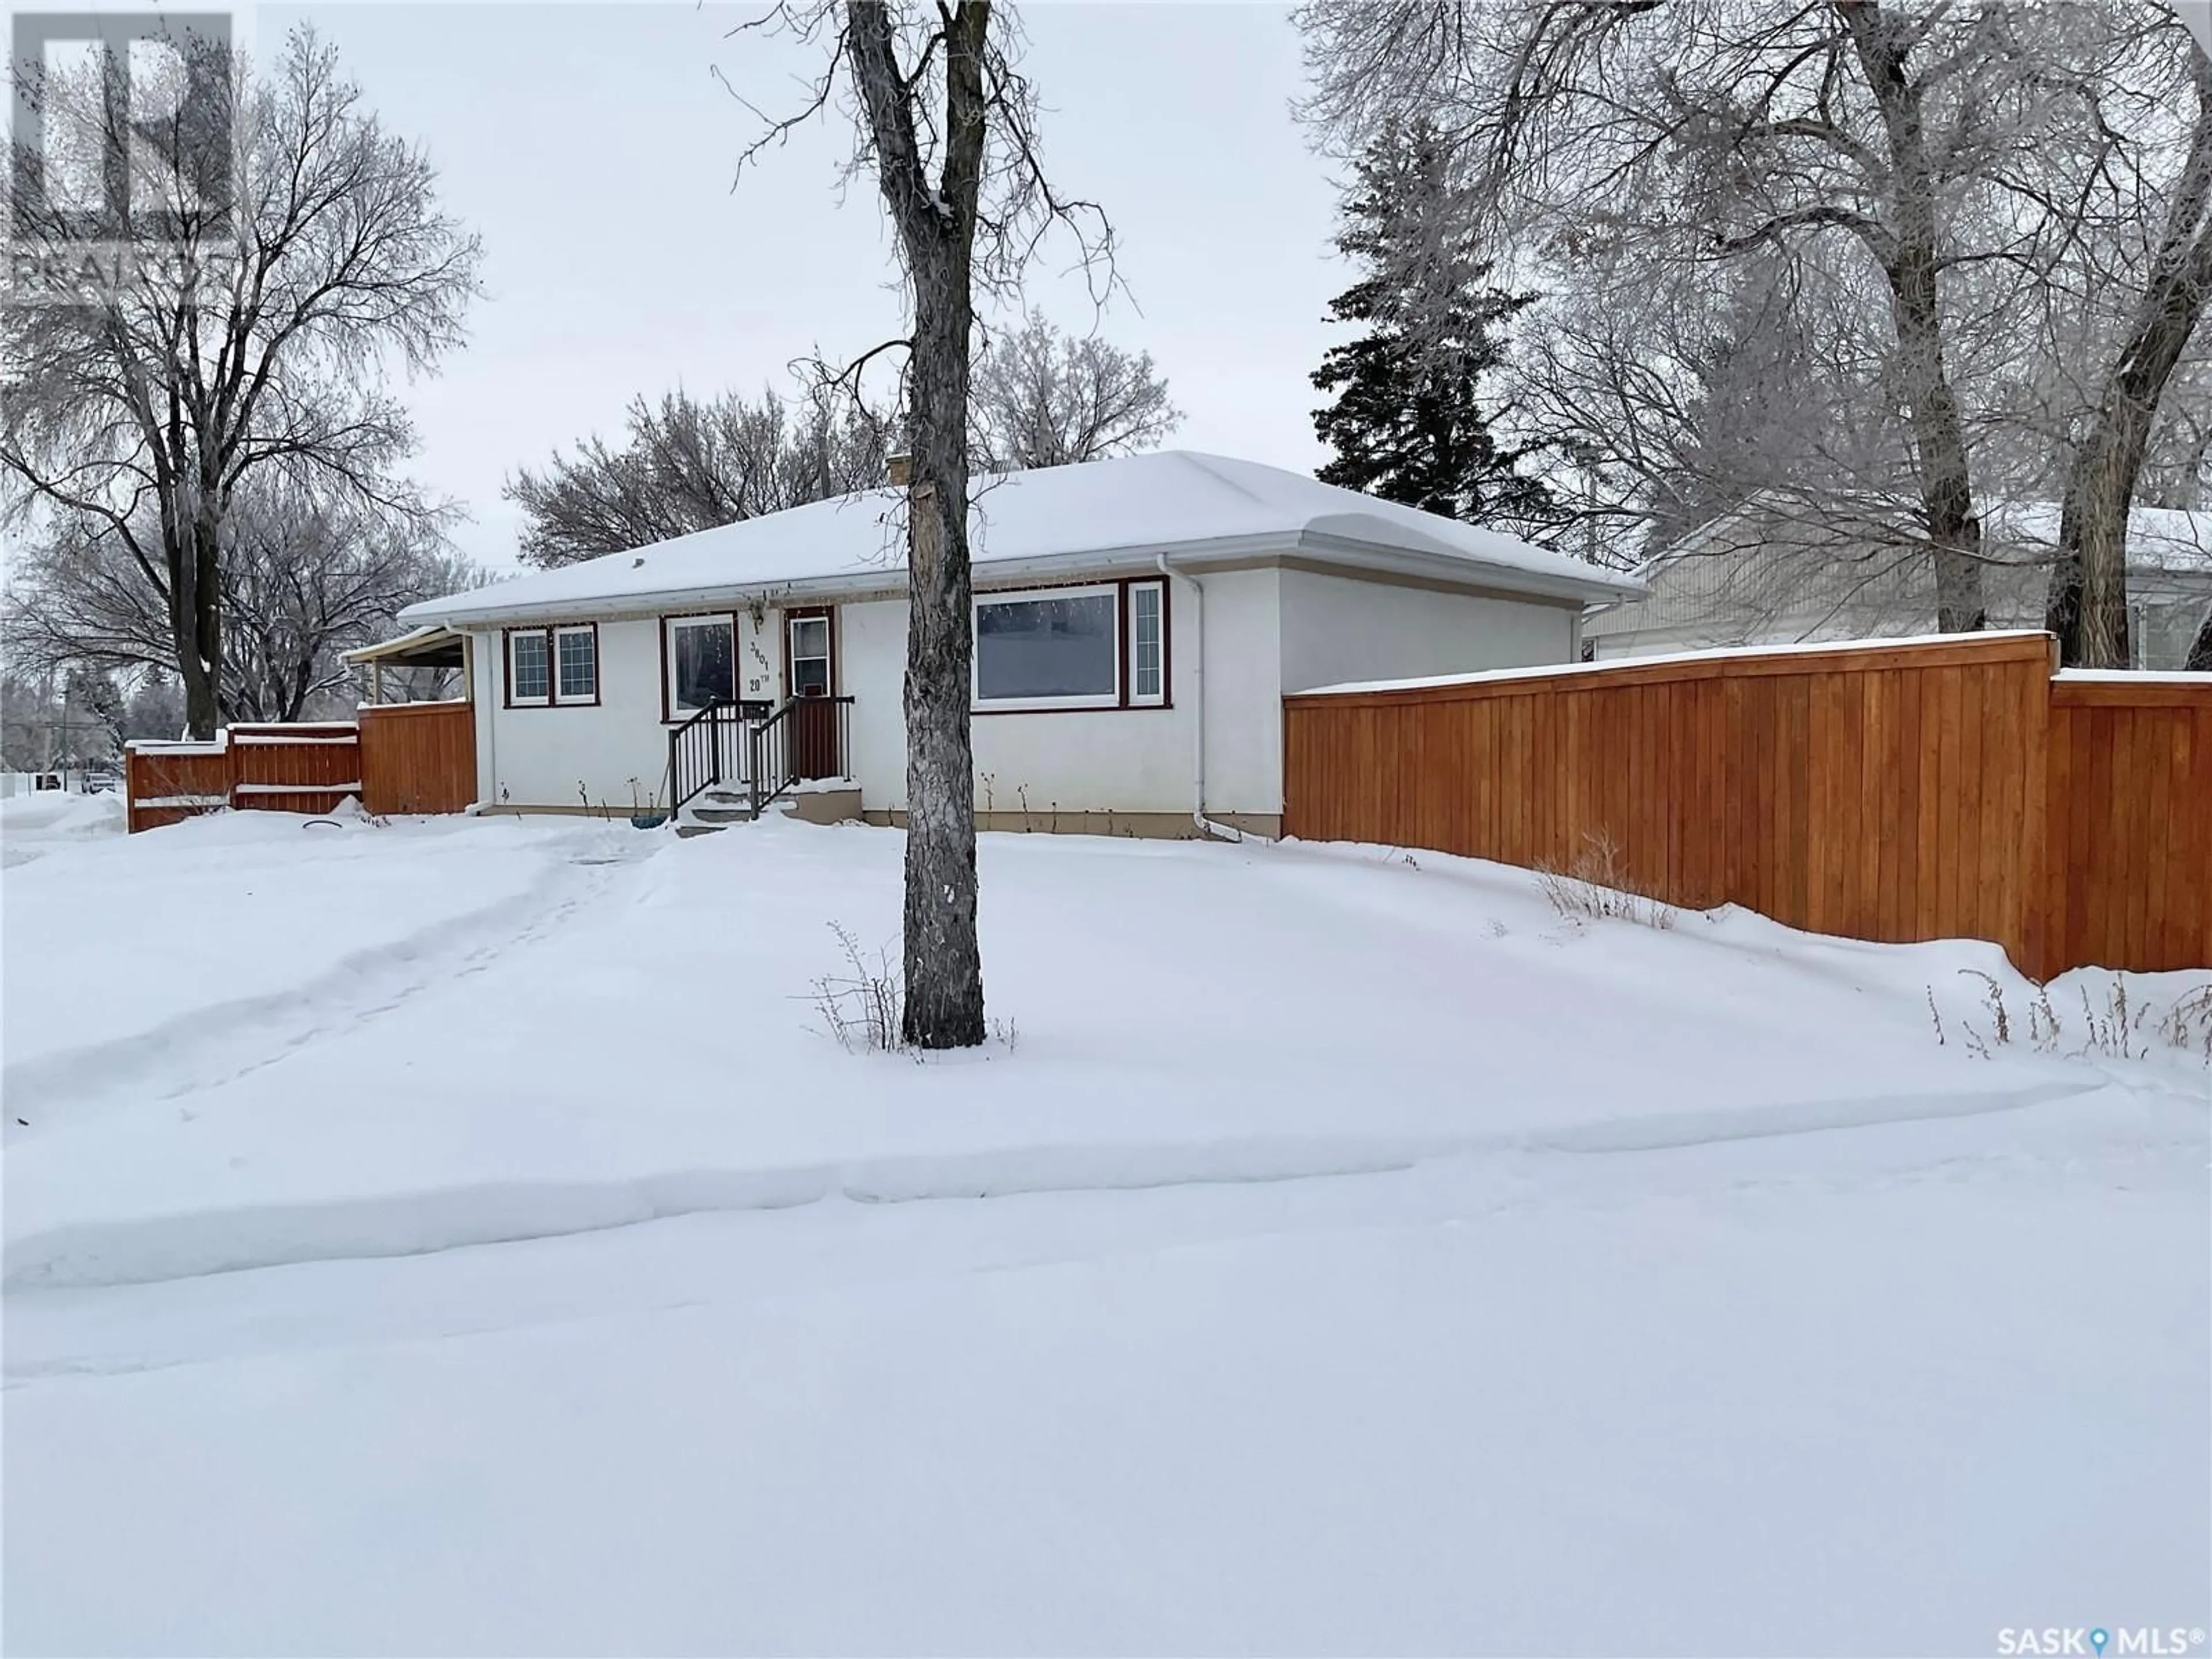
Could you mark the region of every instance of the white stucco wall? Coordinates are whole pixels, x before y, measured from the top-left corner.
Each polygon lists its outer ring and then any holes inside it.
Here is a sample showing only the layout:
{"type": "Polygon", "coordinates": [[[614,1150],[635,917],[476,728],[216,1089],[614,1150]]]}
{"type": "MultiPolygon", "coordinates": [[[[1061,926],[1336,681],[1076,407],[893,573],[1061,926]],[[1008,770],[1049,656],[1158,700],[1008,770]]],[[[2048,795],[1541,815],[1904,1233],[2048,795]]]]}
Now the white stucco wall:
{"type": "Polygon", "coordinates": [[[497,801],[498,777],[495,747],[498,735],[495,725],[495,708],[501,699],[503,665],[499,660],[500,634],[495,630],[469,632],[466,648],[471,665],[471,694],[474,720],[475,757],[477,779],[476,800],[479,807],[494,804],[497,801]]]}
{"type": "Polygon", "coordinates": [[[605,804],[626,811],[635,799],[648,800],[660,792],[666,763],[665,727],[662,725],[658,623],[651,619],[602,621],[599,625],[599,704],[505,708],[506,662],[501,635],[495,631],[479,641],[478,754],[480,773],[488,773],[481,796],[487,805],[574,808],[605,804]]]}
{"type": "MultiPolygon", "coordinates": [[[[1279,585],[1284,572],[1268,568],[1204,576],[1206,811],[1213,814],[1240,812],[1279,814],[1283,803],[1279,585]]],[[[1178,597],[1186,607],[1191,604],[1187,583],[1177,582],[1178,597]]],[[[1176,665],[1179,676],[1188,667],[1188,653],[1181,654],[1176,665]]]]}
{"type": "Polygon", "coordinates": [[[1577,659],[1578,605],[1547,604],[1357,580],[1304,570],[1281,571],[1281,688],[1293,691],[1346,682],[1569,663],[1577,659]]]}
{"type": "MultiPolygon", "coordinates": [[[[1114,811],[1188,813],[1193,805],[1198,663],[1194,599],[1187,583],[1169,583],[1170,707],[977,714],[972,724],[979,808],[1000,811],[1114,811]]],[[[1208,681],[1206,808],[1211,812],[1276,813],[1281,810],[1280,713],[1273,569],[1206,577],[1206,660],[1208,681]]],[[[840,686],[856,698],[853,716],[854,769],[868,810],[902,810],[906,805],[901,691],[905,662],[907,602],[902,598],[843,606],[839,613],[840,686]]]]}
{"type": "Polygon", "coordinates": [[[736,641],[740,698],[746,701],[781,702],[784,692],[782,641],[784,635],[780,612],[766,610],[757,620],[749,610],[736,612],[736,641]]]}

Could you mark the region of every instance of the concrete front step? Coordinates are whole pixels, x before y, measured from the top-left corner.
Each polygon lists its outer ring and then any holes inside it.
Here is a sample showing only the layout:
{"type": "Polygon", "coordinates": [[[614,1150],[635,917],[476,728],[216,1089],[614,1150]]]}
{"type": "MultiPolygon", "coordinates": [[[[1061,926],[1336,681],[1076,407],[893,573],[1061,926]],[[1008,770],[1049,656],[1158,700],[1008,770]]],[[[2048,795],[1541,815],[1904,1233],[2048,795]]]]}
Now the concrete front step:
{"type": "Polygon", "coordinates": [[[733,806],[693,806],[687,809],[688,817],[699,823],[718,826],[746,821],[750,817],[750,805],[733,806]]]}
{"type": "Polygon", "coordinates": [[[688,838],[721,832],[726,826],[719,823],[700,823],[679,821],[676,826],[676,833],[679,838],[688,838]]]}

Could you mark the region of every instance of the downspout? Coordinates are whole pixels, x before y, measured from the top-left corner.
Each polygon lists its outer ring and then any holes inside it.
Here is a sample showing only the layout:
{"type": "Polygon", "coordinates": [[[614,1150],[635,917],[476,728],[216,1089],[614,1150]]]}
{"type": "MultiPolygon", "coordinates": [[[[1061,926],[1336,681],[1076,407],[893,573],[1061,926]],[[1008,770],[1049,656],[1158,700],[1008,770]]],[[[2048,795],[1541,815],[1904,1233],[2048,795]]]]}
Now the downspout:
{"type": "MultiPolygon", "coordinates": [[[[478,719],[478,700],[484,678],[478,673],[478,635],[465,635],[464,680],[470,703],[471,726],[483,733],[484,752],[479,777],[478,799],[472,805],[477,814],[490,810],[495,804],[495,794],[499,786],[496,745],[498,706],[487,702],[483,706],[483,718],[478,719]],[[491,793],[487,793],[483,787],[488,781],[491,793]]],[[[503,654],[498,668],[503,676],[506,669],[503,654]]]]}
{"type": "Polygon", "coordinates": [[[1194,681],[1194,781],[1193,823],[1203,837],[1238,842],[1267,839],[1209,818],[1205,811],[1205,775],[1206,690],[1204,651],[1204,586],[1194,574],[1172,565],[1164,553],[1156,556],[1156,566],[1164,577],[1179,577],[1188,585],[1194,596],[1194,628],[1190,630],[1196,639],[1192,655],[1194,681]]]}

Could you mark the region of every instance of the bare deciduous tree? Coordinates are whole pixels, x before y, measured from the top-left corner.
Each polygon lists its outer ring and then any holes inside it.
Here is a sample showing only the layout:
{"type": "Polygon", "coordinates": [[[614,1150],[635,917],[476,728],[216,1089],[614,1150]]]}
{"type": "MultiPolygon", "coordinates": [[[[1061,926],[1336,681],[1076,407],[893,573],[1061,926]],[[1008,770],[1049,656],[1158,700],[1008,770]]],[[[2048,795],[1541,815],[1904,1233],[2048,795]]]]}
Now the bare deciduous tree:
{"type": "Polygon", "coordinates": [[[1947,245],[1939,173],[1967,143],[1982,97],[1962,84],[1972,56],[1955,52],[1952,34],[1869,0],[1774,10],[1740,3],[1571,3],[1528,10],[1461,6],[1448,0],[1316,0],[1302,12],[1318,88],[1310,112],[1328,125],[1363,129],[1385,112],[1428,113],[1480,158],[1486,203],[1500,240],[1530,240],[1571,257],[1585,242],[1614,243],[1654,264],[1717,263],[1833,236],[1851,238],[1884,278],[1893,332],[1893,374],[1910,422],[1927,533],[1935,554],[1941,623],[1948,629],[1980,627],[1979,544],[1963,422],[1945,360],[1941,284],[1947,245]]]}
{"type": "MultiPolygon", "coordinates": [[[[1064,198],[1051,186],[1039,159],[1035,89],[1014,67],[1018,42],[1013,19],[983,0],[891,4],[883,0],[792,0],[761,21],[826,47],[828,62],[800,112],[774,123],[744,153],[750,161],[849,86],[857,106],[855,167],[873,175],[892,227],[906,282],[909,335],[886,344],[905,350],[905,436],[912,463],[908,516],[908,648],[904,682],[908,814],[903,924],[903,1041],[926,1049],[975,1046],[986,1037],[977,927],[974,774],[969,716],[972,630],[969,548],[971,380],[977,293],[1011,299],[1022,271],[1055,226],[1074,233],[1084,266],[1111,283],[1112,231],[1096,205],[1064,198]]],[[[853,384],[873,352],[848,371],[853,384]]]]}
{"type": "Polygon", "coordinates": [[[971,390],[975,459],[983,470],[1012,471],[1085,462],[1157,447],[1182,420],[1149,353],[1126,351],[1098,337],[1066,335],[1034,310],[1021,327],[994,338],[975,362],[971,390]]]}
{"type": "MultiPolygon", "coordinates": [[[[339,654],[387,635],[405,605],[479,584],[483,574],[453,554],[425,517],[411,513],[387,520],[341,498],[317,495],[265,473],[250,480],[234,497],[222,526],[216,572],[226,633],[219,700],[227,717],[261,720],[295,720],[330,702],[349,705],[353,675],[339,654]]],[[[11,579],[4,612],[11,657],[38,668],[161,674],[173,665],[169,604],[121,538],[95,516],[74,515],[32,544],[11,579]]]]}
{"type": "MultiPolygon", "coordinates": [[[[121,90],[119,53],[74,77],[19,65],[46,132],[46,148],[100,157],[117,227],[104,276],[56,293],[13,292],[1,312],[0,471],[19,521],[38,514],[93,523],[165,610],[168,659],[182,683],[192,733],[210,736],[222,714],[226,651],[221,558],[233,505],[248,480],[279,471],[316,490],[391,514],[410,512],[416,500],[389,472],[412,442],[405,413],[375,386],[386,362],[425,370],[459,341],[465,309],[476,290],[477,240],[437,210],[433,169],[422,154],[383,130],[325,46],[306,30],[292,35],[266,83],[227,47],[191,38],[178,42],[172,70],[198,93],[135,101],[121,90]]],[[[84,271],[82,222],[61,196],[18,192],[18,268],[67,276],[84,271]]],[[[25,149],[16,164],[36,171],[43,159],[25,149]]]]}
{"type": "Polygon", "coordinates": [[[594,436],[580,444],[573,457],[556,456],[543,474],[522,468],[502,492],[526,515],[520,554],[532,563],[552,567],[638,546],[881,484],[884,475],[886,442],[883,427],[861,410],[839,411],[818,392],[794,410],[771,390],[752,403],[734,393],[703,400],[679,389],[652,405],[640,397],[628,408],[626,440],[618,447],[594,436]]]}
{"type": "MultiPolygon", "coordinates": [[[[1425,114],[1453,135],[1481,170],[1478,204],[1492,244],[1535,284],[1565,299],[1530,319],[1534,386],[1521,387],[1539,435],[1564,409],[1589,454],[1589,495],[1623,518],[1679,510],[1702,491],[1652,487],[1669,468],[1692,482],[1724,454],[1755,464],[1728,506],[1753,490],[1795,492],[1830,532],[1863,512],[1894,527],[1899,501],[1911,501],[1944,628],[1982,625],[1984,501],[2056,475],[2128,476],[2104,490],[2121,525],[2135,473],[2100,407],[2154,421],[2157,396],[2133,317],[2153,317],[2162,349],[2185,340],[2150,222],[2183,222],[2189,191],[2160,175],[2178,148],[2179,28],[2163,9],[2104,0],[2043,8],[1841,0],[1777,9],[1738,0],[1579,0],[1528,9],[1427,0],[1313,0],[1301,10],[1316,88],[1305,112],[1345,149],[1392,120],[1425,114]],[[1747,337],[1711,306],[1765,309],[1796,358],[1794,371],[1752,385],[1726,359],[1747,337]],[[1737,433],[1717,452],[1709,438],[1732,418],[1737,433]]],[[[2117,577],[2095,599],[2108,623],[2125,605],[2117,577]]],[[[2122,530],[2113,527],[2103,566],[2117,574],[2122,530]]]]}

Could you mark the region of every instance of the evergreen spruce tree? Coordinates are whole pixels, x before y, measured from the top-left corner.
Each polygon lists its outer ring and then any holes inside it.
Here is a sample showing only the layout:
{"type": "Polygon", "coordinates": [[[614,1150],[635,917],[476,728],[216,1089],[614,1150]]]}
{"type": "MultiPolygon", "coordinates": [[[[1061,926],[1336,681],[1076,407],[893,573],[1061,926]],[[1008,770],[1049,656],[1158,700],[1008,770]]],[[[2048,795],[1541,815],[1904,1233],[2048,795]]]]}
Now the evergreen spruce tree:
{"type": "Polygon", "coordinates": [[[1371,325],[1363,338],[1330,349],[1311,382],[1335,400],[1314,416],[1317,434],[1336,453],[1316,474],[1322,480],[1462,520],[1540,521],[1555,517],[1546,486],[1514,471],[1521,453],[1499,448],[1478,393],[1480,377],[1501,361],[1498,325],[1534,300],[1489,285],[1490,264],[1478,258],[1466,227],[1470,220],[1448,149],[1425,124],[1378,140],[1357,165],[1358,185],[1344,204],[1337,247],[1364,269],[1364,279],[1332,301],[1331,319],[1371,325]]]}

